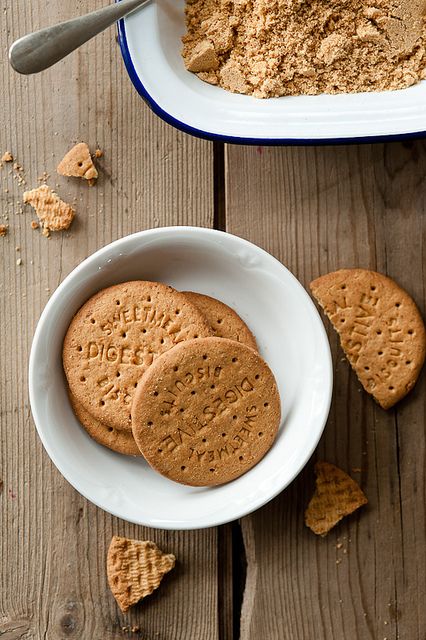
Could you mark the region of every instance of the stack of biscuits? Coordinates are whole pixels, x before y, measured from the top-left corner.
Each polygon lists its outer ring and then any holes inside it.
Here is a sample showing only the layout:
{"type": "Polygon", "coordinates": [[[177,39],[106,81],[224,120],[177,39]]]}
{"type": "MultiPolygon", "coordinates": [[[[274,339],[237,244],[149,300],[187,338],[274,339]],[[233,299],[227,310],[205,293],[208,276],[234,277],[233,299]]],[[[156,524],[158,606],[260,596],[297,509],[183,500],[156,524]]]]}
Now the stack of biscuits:
{"type": "MultiPolygon", "coordinates": [[[[241,318],[228,306],[211,297],[193,292],[178,292],[171,287],[157,282],[133,281],[112,286],[99,292],[87,301],[73,318],[64,341],[63,362],[74,412],[84,428],[98,442],[120,453],[144,457],[151,466],[169,479],[188,485],[204,486],[221,484],[237,478],[260,461],[273,444],[281,419],[280,397],[273,374],[258,352],[255,338],[241,318]]],[[[420,312],[411,297],[391,279],[372,271],[361,269],[345,269],[321,277],[311,283],[312,294],[329,317],[340,337],[342,348],[364,388],[382,408],[388,409],[401,400],[414,386],[423,365],[426,353],[426,331],[420,312]]]]}
{"type": "Polygon", "coordinates": [[[255,338],[241,318],[228,306],[211,297],[192,292],[180,292],[160,282],[133,281],[112,286],[97,293],[82,306],[71,322],[63,344],[63,364],[69,388],[70,402],[80,423],[97,442],[119,453],[144,457],[152,467],[171,480],[193,486],[217,485],[233,480],[257,464],[271,447],[278,431],[281,413],[279,392],[271,370],[258,353],[255,338]]]}

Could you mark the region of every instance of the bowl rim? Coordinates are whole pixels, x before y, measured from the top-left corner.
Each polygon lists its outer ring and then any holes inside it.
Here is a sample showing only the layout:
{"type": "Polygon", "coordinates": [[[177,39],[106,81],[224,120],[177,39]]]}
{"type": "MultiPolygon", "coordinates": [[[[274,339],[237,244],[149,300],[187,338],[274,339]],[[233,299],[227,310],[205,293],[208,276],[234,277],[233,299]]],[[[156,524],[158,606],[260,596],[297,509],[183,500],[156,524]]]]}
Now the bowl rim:
{"type": "MultiPolygon", "coordinates": [[[[223,135],[199,129],[177,119],[162,108],[148,92],[137,72],[130,53],[127,37],[125,17],[117,22],[118,40],[122,57],[128,74],[135,89],[152,111],[164,121],[175,128],[195,137],[211,141],[233,144],[244,145],[277,146],[319,146],[353,144],[364,144],[380,142],[389,142],[420,139],[426,137],[426,131],[410,132],[405,133],[362,136],[323,138],[314,139],[310,138],[257,138],[223,135]]],[[[119,3],[122,0],[114,0],[119,3]]]]}
{"type": "Polygon", "coordinates": [[[266,250],[245,239],[230,233],[205,227],[187,226],[169,226],[144,230],[125,236],[103,246],[77,265],[65,278],[56,289],[42,311],[35,330],[31,346],[28,371],[30,407],[37,432],[46,452],[58,471],[77,492],[97,507],[125,521],[152,528],[178,531],[203,529],[228,523],[255,512],[276,497],[289,486],[305,467],[317,447],[322,436],[329,416],[333,393],[333,365],[330,345],[324,324],[314,303],[305,288],[287,267],[266,250]],[[322,415],[317,419],[320,426],[316,435],[302,456],[297,470],[292,473],[286,483],[277,485],[272,492],[264,496],[248,509],[244,507],[237,508],[232,519],[216,517],[207,523],[197,524],[193,522],[182,523],[177,527],[165,522],[158,524],[138,519],[129,519],[87,494],[86,490],[75,476],[63,471],[53,449],[39,424],[42,424],[36,388],[37,368],[36,352],[40,338],[44,330],[44,324],[66,288],[89,264],[95,262],[105,253],[133,239],[170,234],[171,233],[181,235],[192,233],[221,238],[231,237],[246,246],[257,250],[282,269],[286,271],[288,276],[296,283],[312,310],[326,347],[326,362],[324,363],[327,374],[324,386],[324,392],[327,396],[322,415]]]}

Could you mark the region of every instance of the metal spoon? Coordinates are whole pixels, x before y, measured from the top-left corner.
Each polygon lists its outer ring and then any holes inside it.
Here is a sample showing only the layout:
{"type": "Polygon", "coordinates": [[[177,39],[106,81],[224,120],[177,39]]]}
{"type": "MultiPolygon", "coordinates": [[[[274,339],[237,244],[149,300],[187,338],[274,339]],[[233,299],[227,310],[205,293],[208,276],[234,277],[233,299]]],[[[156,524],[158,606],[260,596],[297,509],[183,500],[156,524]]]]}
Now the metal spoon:
{"type": "Polygon", "coordinates": [[[37,73],[46,69],[65,57],[86,42],[128,14],[149,3],[151,0],[121,0],[121,1],[85,15],[55,25],[24,36],[14,42],[9,51],[9,61],[13,68],[21,74],[30,74],[37,73]]]}

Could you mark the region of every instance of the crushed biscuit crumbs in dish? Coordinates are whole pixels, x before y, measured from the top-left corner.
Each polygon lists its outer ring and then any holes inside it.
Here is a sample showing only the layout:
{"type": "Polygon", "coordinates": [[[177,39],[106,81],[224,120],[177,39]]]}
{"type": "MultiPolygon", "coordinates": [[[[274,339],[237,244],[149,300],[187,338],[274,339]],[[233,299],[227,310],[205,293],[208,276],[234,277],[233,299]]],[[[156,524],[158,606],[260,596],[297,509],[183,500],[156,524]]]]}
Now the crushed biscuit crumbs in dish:
{"type": "MultiPolygon", "coordinates": [[[[131,79],[139,93],[155,112],[168,123],[186,132],[200,137],[244,144],[272,145],[277,144],[309,144],[398,139],[422,136],[426,133],[426,82],[420,81],[407,88],[393,91],[371,91],[367,92],[287,96],[260,100],[250,95],[234,93],[203,81],[194,73],[188,72],[181,55],[182,39],[186,32],[184,0],[157,0],[119,22],[119,40],[125,64],[131,79]]],[[[327,46],[323,52],[327,58],[327,46]]]]}
{"type": "Polygon", "coordinates": [[[426,67],[425,41],[426,27],[424,20],[425,0],[378,0],[372,4],[355,0],[337,0],[332,3],[321,0],[195,0],[187,0],[186,9],[187,32],[183,39],[183,56],[187,68],[203,80],[233,92],[247,94],[260,98],[305,94],[310,95],[392,90],[407,88],[425,77],[426,67]]]}

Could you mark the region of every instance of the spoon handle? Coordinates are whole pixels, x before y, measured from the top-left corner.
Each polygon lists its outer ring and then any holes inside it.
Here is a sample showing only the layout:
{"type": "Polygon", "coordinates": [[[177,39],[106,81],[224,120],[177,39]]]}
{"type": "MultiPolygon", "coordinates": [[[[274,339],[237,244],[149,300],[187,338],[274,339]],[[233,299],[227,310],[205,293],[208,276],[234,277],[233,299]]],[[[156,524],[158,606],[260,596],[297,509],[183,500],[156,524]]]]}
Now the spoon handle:
{"type": "Polygon", "coordinates": [[[129,13],[147,4],[151,0],[121,0],[121,1],[85,15],[55,25],[24,36],[13,43],[9,52],[9,62],[18,73],[29,74],[37,73],[51,66],[129,13]]]}

